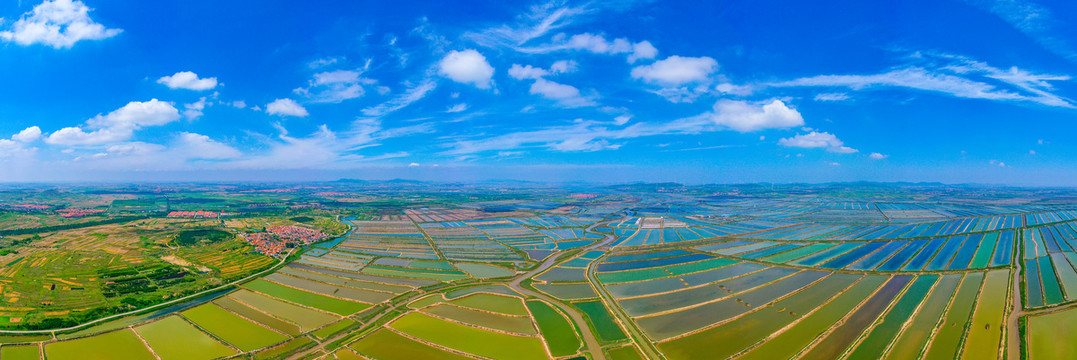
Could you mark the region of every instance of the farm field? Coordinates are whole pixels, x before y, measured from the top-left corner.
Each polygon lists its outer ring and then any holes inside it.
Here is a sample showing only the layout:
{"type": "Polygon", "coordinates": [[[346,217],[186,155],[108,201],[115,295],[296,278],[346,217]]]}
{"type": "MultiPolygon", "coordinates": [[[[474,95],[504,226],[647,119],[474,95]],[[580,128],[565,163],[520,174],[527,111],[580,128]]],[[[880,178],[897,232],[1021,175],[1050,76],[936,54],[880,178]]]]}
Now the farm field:
{"type": "MultiPolygon", "coordinates": [[[[1030,359],[1064,358],[1075,354],[1058,330],[1069,325],[1077,282],[1077,210],[1005,203],[982,206],[939,201],[922,203],[899,197],[889,200],[747,197],[715,199],[684,194],[677,200],[647,192],[622,192],[564,208],[526,200],[468,201],[432,207],[401,200],[388,209],[323,208],[228,219],[143,218],[103,236],[93,235],[54,244],[112,247],[115,231],[154,233],[172,227],[203,229],[209,224],[246,233],[261,231],[260,226],[294,226],[316,223],[329,232],[327,214],[341,213],[337,237],[310,244],[294,243],[287,254],[264,254],[240,237],[162,246],[169,255],[127,248],[88,258],[54,255],[66,248],[35,247],[0,270],[0,275],[38,276],[55,285],[30,287],[0,278],[0,324],[11,327],[64,312],[43,309],[116,303],[139,307],[138,296],[103,296],[121,281],[154,288],[137,294],[222,287],[206,295],[96,327],[43,336],[0,339],[0,358],[36,357],[39,348],[48,359],[79,358],[78,349],[92,349],[96,358],[137,358],[184,359],[250,358],[379,359],[564,359],[584,356],[596,359],[1003,359],[1013,354],[1030,359]],[[68,262],[87,265],[90,271],[51,274],[68,262]],[[169,288],[168,280],[192,278],[169,288]]],[[[294,195],[266,195],[232,198],[223,190],[210,196],[215,212],[294,195]]],[[[92,226],[71,230],[85,233],[101,230],[92,226]]],[[[184,211],[199,211],[191,199],[184,211]]]]}

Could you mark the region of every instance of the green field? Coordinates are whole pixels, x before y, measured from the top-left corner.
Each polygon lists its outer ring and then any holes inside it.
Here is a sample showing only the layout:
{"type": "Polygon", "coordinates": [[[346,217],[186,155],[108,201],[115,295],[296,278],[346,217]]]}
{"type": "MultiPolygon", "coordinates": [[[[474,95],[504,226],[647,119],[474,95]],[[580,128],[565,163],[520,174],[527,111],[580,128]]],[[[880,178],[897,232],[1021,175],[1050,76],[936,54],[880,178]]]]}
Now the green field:
{"type": "Polygon", "coordinates": [[[40,359],[40,348],[36,345],[8,345],[4,346],[0,346],[0,359],[7,360],[36,360],[40,359]]]}
{"type": "Polygon", "coordinates": [[[721,358],[732,355],[764,339],[769,335],[795,321],[858,280],[860,276],[844,274],[836,274],[807,289],[781,301],[768,308],[760,310],[720,326],[702,331],[698,333],[660,344],[660,349],[671,359],[689,359],[710,356],[721,358]],[[724,344],[721,347],[708,346],[717,343],[724,344]]]}
{"type": "Polygon", "coordinates": [[[529,335],[536,335],[537,331],[531,321],[529,317],[514,317],[501,315],[465,308],[450,305],[443,304],[425,308],[422,312],[432,315],[465,323],[492,329],[529,335]]]}
{"type": "Polygon", "coordinates": [[[529,300],[526,304],[533,315],[538,326],[553,356],[557,357],[571,355],[576,353],[582,345],[575,330],[570,322],[566,320],[564,316],[545,302],[536,300],[529,300]]]}
{"type": "Polygon", "coordinates": [[[289,339],[285,335],[275,332],[228,312],[213,304],[207,304],[182,312],[183,316],[189,319],[196,324],[216,336],[244,351],[250,351],[262,348],[289,339]]]}
{"type": "Polygon", "coordinates": [[[389,324],[392,328],[430,342],[472,354],[500,359],[546,359],[546,353],[540,339],[536,337],[521,337],[486,331],[437,319],[420,313],[410,313],[389,324]]]}
{"type": "Polygon", "coordinates": [[[960,281],[960,275],[944,275],[936,284],[931,294],[922,304],[920,308],[906,329],[896,341],[903,346],[894,346],[889,353],[887,359],[905,359],[919,356],[926,343],[930,339],[931,333],[938,322],[943,313],[960,281]]]}
{"type": "Polygon", "coordinates": [[[239,315],[253,321],[288,335],[295,336],[300,335],[302,331],[299,326],[293,323],[285,321],[248,306],[229,297],[224,297],[212,302],[224,309],[239,315]]]}
{"type": "Polygon", "coordinates": [[[465,263],[457,263],[456,267],[476,278],[491,278],[511,276],[516,273],[512,271],[501,267],[481,264],[465,263]]]}
{"type": "Polygon", "coordinates": [[[113,360],[142,359],[151,360],[155,358],[130,328],[80,339],[50,343],[44,346],[45,356],[51,360],[113,360]]]}
{"type": "Polygon", "coordinates": [[[206,360],[234,355],[236,351],[220,343],[178,316],[171,316],[135,328],[135,330],[146,342],[162,360],[206,360]]]}
{"type": "Polygon", "coordinates": [[[271,296],[303,305],[323,310],[344,316],[353,314],[371,306],[363,303],[349,301],[318,294],[302,291],[264,280],[259,279],[244,285],[246,288],[271,296]]]}
{"type": "Polygon", "coordinates": [[[315,343],[314,341],[306,337],[298,337],[300,338],[295,338],[284,343],[273,347],[261,350],[254,355],[254,359],[260,360],[267,359],[275,359],[283,357],[293,353],[299,349],[307,347],[315,343]]]}
{"type": "Polygon", "coordinates": [[[356,322],[352,320],[348,319],[344,319],[332,324],[327,326],[311,333],[311,334],[320,339],[325,339],[343,330],[356,324],[356,322]]]}
{"type": "Polygon", "coordinates": [[[581,310],[586,316],[593,329],[601,340],[605,342],[614,342],[627,338],[625,334],[615,321],[609,312],[600,301],[591,301],[587,302],[580,302],[571,304],[581,310]]]}
{"type": "Polygon", "coordinates": [[[377,331],[350,345],[355,351],[370,358],[381,360],[409,360],[418,359],[441,360],[467,360],[471,358],[454,354],[413,340],[386,329],[377,331]]]}
{"type": "Polygon", "coordinates": [[[768,359],[789,358],[798,353],[824,331],[837,321],[847,315],[851,309],[865,299],[886,281],[886,276],[868,276],[863,278],[847,290],[799,321],[790,328],[747,352],[741,359],[768,359]]]}
{"type": "Polygon", "coordinates": [[[612,360],[644,360],[644,358],[638,351],[635,346],[626,346],[624,347],[618,348],[608,351],[609,358],[612,360]]]}
{"type": "Polygon", "coordinates": [[[267,313],[286,321],[299,325],[302,331],[308,331],[336,321],[339,318],[331,314],[313,310],[245,290],[241,290],[231,294],[230,297],[253,308],[267,313]]]}
{"type": "Polygon", "coordinates": [[[1026,339],[1028,343],[1028,358],[1032,360],[1061,359],[1072,359],[1077,358],[1077,342],[1071,341],[1071,334],[1077,330],[1077,311],[1070,310],[1029,317],[1027,323],[1026,339]]]}
{"type": "Polygon", "coordinates": [[[478,309],[512,315],[529,315],[523,303],[519,298],[496,295],[484,293],[479,293],[462,298],[449,301],[453,304],[478,309]]]}
{"type": "Polygon", "coordinates": [[[1005,314],[1010,292],[1009,280],[1011,272],[1004,270],[989,272],[984,282],[984,286],[965,340],[965,346],[960,358],[969,360],[995,358],[1003,344],[1002,330],[1005,325],[1005,314]]]}
{"type": "Polygon", "coordinates": [[[105,209],[117,198],[113,211],[132,215],[130,219],[99,213],[94,220],[57,220],[59,211],[15,212],[31,198],[63,210],[62,196],[0,189],[0,233],[0,260],[0,327],[12,329],[60,325],[132,310],[214,287],[196,300],[44,336],[0,336],[0,359],[298,359],[554,359],[671,360],[870,359],[971,360],[1004,358],[1023,350],[1026,359],[1077,358],[1077,347],[1070,340],[1077,279],[1077,195],[1053,197],[1038,190],[1013,191],[1001,186],[980,192],[924,185],[852,193],[807,185],[672,187],[661,192],[645,185],[596,189],[498,188],[497,193],[466,187],[421,192],[343,182],[311,185],[176,184],[176,192],[153,186],[124,188],[138,195],[72,195],[84,208],[105,209]],[[289,243],[290,257],[261,255],[250,243],[312,236],[306,229],[343,234],[349,235],[312,244],[289,243]],[[221,218],[183,218],[163,212],[133,213],[150,208],[222,212],[221,218]],[[1022,333],[1005,328],[1012,311],[1024,311],[1022,333]],[[281,268],[249,281],[230,283],[280,262],[281,268]],[[58,226],[26,232],[12,222],[25,221],[58,226]],[[594,232],[614,237],[596,249],[580,248],[601,240],[594,232]],[[1009,344],[1004,334],[1023,335],[1022,344],[1009,344]],[[1014,297],[1027,297],[1022,309],[1010,309],[1014,297]],[[523,273],[538,274],[528,279],[508,279],[523,273]],[[594,337],[599,347],[584,345],[594,337]]]}

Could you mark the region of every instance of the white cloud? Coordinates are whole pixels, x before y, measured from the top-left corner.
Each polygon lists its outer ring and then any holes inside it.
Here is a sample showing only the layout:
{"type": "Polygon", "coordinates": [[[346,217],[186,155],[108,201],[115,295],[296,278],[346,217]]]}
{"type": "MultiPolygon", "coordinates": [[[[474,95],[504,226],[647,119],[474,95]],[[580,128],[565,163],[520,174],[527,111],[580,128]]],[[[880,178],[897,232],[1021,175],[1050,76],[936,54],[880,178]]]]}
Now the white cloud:
{"type": "Polygon", "coordinates": [[[266,112],[273,115],[290,116],[305,117],[309,115],[306,109],[292,99],[285,98],[283,99],[278,99],[266,105],[266,112]]]}
{"type": "Polygon", "coordinates": [[[439,74],[447,77],[457,82],[473,85],[481,89],[487,89],[491,87],[492,83],[492,79],[495,69],[489,64],[484,56],[477,51],[472,49],[468,49],[461,51],[452,51],[439,62],[439,74]]]}
{"type": "Polygon", "coordinates": [[[228,145],[216,141],[205,135],[187,132],[182,132],[178,137],[175,149],[185,157],[193,159],[228,159],[237,158],[242,155],[240,151],[228,145]]]}
{"type": "Polygon", "coordinates": [[[1003,162],[998,160],[992,159],[991,158],[988,163],[993,166],[1002,167],[1006,167],[1006,164],[1003,162]]]}
{"type": "Polygon", "coordinates": [[[32,126],[27,128],[12,136],[12,139],[23,143],[27,143],[35,141],[41,137],[42,132],[38,126],[32,126]]]}
{"type": "Polygon", "coordinates": [[[518,64],[513,64],[511,68],[508,71],[509,76],[517,80],[530,79],[537,79],[545,76],[549,74],[547,70],[529,65],[522,66],[518,64]]]}
{"type": "Polygon", "coordinates": [[[1029,154],[1031,155],[1035,155],[1038,153],[1034,150],[1029,150],[1029,154]]]}
{"type": "Polygon", "coordinates": [[[858,150],[845,146],[843,142],[834,135],[826,132],[817,132],[813,131],[807,134],[799,134],[790,138],[783,138],[779,140],[778,144],[787,147],[810,148],[825,148],[828,152],[843,153],[856,153],[858,150]]]}
{"type": "Polygon", "coordinates": [[[602,139],[590,139],[582,137],[577,137],[575,138],[570,138],[563,141],[554,143],[550,145],[551,149],[564,152],[590,152],[604,150],[615,150],[621,147],[621,144],[611,144],[608,140],[602,139]]]}
{"type": "Polygon", "coordinates": [[[604,35],[588,33],[577,34],[569,37],[562,33],[553,37],[551,43],[537,46],[512,46],[515,50],[526,53],[541,54],[557,51],[576,50],[586,51],[591,53],[608,55],[627,54],[627,62],[633,63],[641,59],[654,59],[659,51],[648,40],[634,43],[625,38],[617,38],[612,40],[607,40],[604,35]]]}
{"type": "Polygon", "coordinates": [[[337,71],[324,72],[318,73],[314,75],[313,85],[319,85],[343,83],[355,83],[360,81],[360,72],[349,70],[335,70],[337,71]]]}
{"type": "Polygon", "coordinates": [[[466,111],[468,109],[468,105],[465,103],[460,103],[450,107],[450,108],[445,111],[449,113],[454,113],[466,111]]]}
{"type": "Polygon", "coordinates": [[[848,100],[850,97],[845,93],[818,93],[814,98],[815,101],[828,102],[841,101],[848,100]]]}
{"type": "Polygon", "coordinates": [[[160,126],[179,119],[180,115],[178,110],[170,103],[154,99],[144,102],[133,101],[121,108],[104,115],[99,115],[86,121],[86,127],[94,130],[86,131],[81,127],[67,127],[53,132],[44,140],[48,143],[62,145],[94,145],[127,140],[132,136],[134,131],[147,126],[160,126]]]}
{"type": "Polygon", "coordinates": [[[110,129],[100,129],[88,132],[78,127],[65,127],[50,134],[44,141],[51,144],[66,145],[94,145],[126,140],[131,137],[132,133],[128,131],[118,131],[110,129]]]}
{"type": "Polygon", "coordinates": [[[1051,106],[1073,108],[1072,101],[1053,93],[1054,90],[1049,81],[1069,80],[1069,76],[1060,75],[1036,74],[1013,67],[1007,70],[996,68],[985,63],[972,60],[965,57],[943,54],[917,53],[923,64],[906,66],[878,74],[860,75],[821,75],[767,84],[771,86],[784,87],[842,87],[857,91],[881,88],[894,87],[941,93],[951,96],[962,98],[1008,101],[1026,101],[1051,106]],[[938,60],[948,62],[943,67],[935,63],[938,60]]]}
{"type": "Polygon", "coordinates": [[[723,99],[716,102],[711,117],[715,124],[740,132],[751,132],[765,129],[786,128],[800,126],[804,124],[803,116],[796,110],[788,107],[781,101],[776,99],[764,104],[755,104],[744,101],[723,99]]]}
{"type": "Polygon", "coordinates": [[[415,133],[406,129],[382,129],[378,120],[367,119],[356,122],[358,129],[349,134],[341,136],[331,130],[325,125],[321,125],[316,132],[306,137],[291,137],[284,127],[277,124],[280,135],[275,139],[265,138],[267,149],[257,155],[223,163],[220,167],[246,169],[312,169],[339,168],[350,163],[405,157],[411,155],[406,152],[387,153],[374,156],[367,156],[350,153],[355,149],[373,145],[369,142],[391,137],[402,136],[415,133]]]}
{"type": "Polygon", "coordinates": [[[7,163],[8,159],[14,157],[25,158],[21,160],[31,160],[19,155],[31,155],[36,152],[36,148],[25,148],[23,142],[15,140],[4,139],[0,139],[0,159],[5,159],[1,163],[7,163]]]}
{"type": "Polygon", "coordinates": [[[530,88],[530,93],[540,95],[548,99],[555,100],[566,106],[588,106],[595,105],[594,101],[581,96],[580,91],[575,87],[539,78],[534,82],[530,88]]]}
{"type": "Polygon", "coordinates": [[[43,44],[58,49],[71,47],[77,42],[83,40],[97,40],[109,38],[120,33],[122,29],[109,29],[102,25],[93,21],[88,14],[92,10],[80,1],[64,0],[47,0],[33,8],[30,12],[24,13],[19,20],[12,24],[10,30],[0,31],[0,39],[22,45],[43,44]]]}
{"type": "Polygon", "coordinates": [[[413,162],[409,164],[408,167],[418,167],[421,165],[418,163],[413,162]]]}
{"type": "Polygon", "coordinates": [[[548,70],[543,68],[526,65],[513,64],[508,72],[509,76],[517,80],[532,79],[537,79],[545,76],[572,72],[576,70],[578,66],[577,62],[570,60],[561,60],[553,63],[548,70]]]}
{"type": "Polygon", "coordinates": [[[881,160],[885,159],[889,157],[889,155],[885,155],[877,152],[874,152],[869,155],[869,159],[876,160],[881,160]]]}
{"type": "Polygon", "coordinates": [[[367,116],[381,116],[401,109],[423,98],[436,88],[437,83],[429,79],[424,79],[423,81],[409,88],[403,93],[387,101],[375,106],[365,108],[360,111],[367,116]]]}
{"type": "Polygon", "coordinates": [[[310,81],[308,87],[302,87],[294,89],[293,92],[299,95],[304,96],[317,103],[338,103],[345,100],[357,98],[362,96],[366,93],[362,85],[376,85],[378,81],[371,79],[362,77],[362,71],[352,70],[338,70],[332,71],[316,73],[310,81]]]}
{"type": "Polygon", "coordinates": [[[723,94],[727,94],[741,96],[746,96],[751,94],[754,90],[753,86],[747,85],[737,85],[729,83],[721,83],[715,87],[715,90],[723,94]]]}
{"type": "Polygon", "coordinates": [[[691,103],[698,99],[701,96],[710,93],[709,87],[705,84],[699,84],[695,86],[675,87],[665,87],[655,90],[648,90],[651,92],[664,98],[673,103],[691,103]]]}
{"type": "MultiPolygon", "coordinates": [[[[798,113],[788,108],[777,99],[768,104],[754,104],[734,102],[728,104],[716,103],[714,112],[709,112],[695,116],[666,122],[636,122],[622,129],[611,129],[609,121],[599,121],[578,120],[568,125],[553,126],[541,129],[509,133],[477,139],[465,139],[453,138],[451,143],[445,145],[448,149],[442,154],[458,156],[493,151],[511,151],[526,147],[542,147],[558,151],[590,151],[616,149],[623,145],[613,142],[618,140],[660,135],[675,135],[698,134],[732,129],[732,125],[741,130],[797,126],[803,122],[798,113]],[[748,120],[740,118],[757,118],[748,120]]],[[[619,126],[627,123],[630,117],[626,115],[615,119],[614,124],[619,126]]],[[[841,152],[852,150],[838,146],[831,151],[841,152]]]]}
{"type": "Polygon", "coordinates": [[[549,72],[552,74],[557,74],[574,72],[578,68],[578,63],[573,60],[560,60],[553,63],[550,67],[549,72]]]}
{"type": "Polygon", "coordinates": [[[584,33],[571,36],[566,42],[564,48],[571,49],[586,50],[593,53],[602,54],[612,54],[627,53],[633,51],[633,45],[626,39],[615,39],[612,41],[607,41],[604,36],[588,33],[584,33]]]}
{"type": "Polygon", "coordinates": [[[657,56],[658,50],[648,41],[643,41],[633,45],[633,50],[627,59],[629,63],[633,63],[639,59],[652,59],[657,56]]]}
{"type": "Polygon", "coordinates": [[[679,86],[688,83],[705,81],[718,67],[717,61],[709,57],[683,57],[674,55],[649,65],[638,66],[632,69],[631,77],[664,86],[679,86]]]}
{"type": "Polygon", "coordinates": [[[241,100],[237,100],[230,103],[230,105],[236,108],[242,109],[247,107],[247,105],[245,101],[241,100]]]}
{"type": "Polygon", "coordinates": [[[342,58],[340,57],[328,57],[314,60],[308,63],[308,67],[312,69],[316,69],[324,67],[338,63],[342,58]]]}
{"type": "Polygon", "coordinates": [[[99,115],[87,121],[90,125],[103,128],[110,127],[123,127],[138,128],[148,126],[157,126],[166,124],[179,119],[179,112],[170,102],[160,101],[156,99],[151,99],[150,101],[142,102],[134,101],[130,102],[121,108],[104,115],[99,115]]]}
{"type": "Polygon", "coordinates": [[[181,71],[169,76],[165,76],[158,79],[157,83],[166,85],[168,87],[174,89],[184,89],[200,91],[207,90],[215,88],[218,84],[217,78],[213,77],[207,78],[199,78],[196,73],[189,71],[181,71]]]}
{"type": "Polygon", "coordinates": [[[632,116],[628,114],[623,114],[625,115],[621,115],[614,118],[614,124],[617,125],[623,125],[630,121],[632,117],[632,116]]]}
{"type": "Polygon", "coordinates": [[[186,104],[184,105],[185,109],[183,112],[183,116],[189,120],[193,120],[198,118],[202,116],[203,114],[202,110],[209,104],[206,100],[206,97],[201,97],[200,100],[194,103],[186,104]]]}
{"type": "Polygon", "coordinates": [[[573,86],[563,84],[548,80],[542,77],[550,75],[574,71],[577,65],[574,61],[568,61],[562,60],[554,63],[549,70],[529,65],[522,66],[514,63],[508,72],[511,77],[518,80],[532,79],[534,81],[530,87],[530,93],[543,96],[548,99],[554,100],[564,106],[572,107],[597,105],[594,100],[589,97],[581,96],[580,90],[573,86]]]}
{"type": "Polygon", "coordinates": [[[1065,24],[1065,22],[1055,19],[1050,10],[1032,1],[1006,0],[968,0],[972,4],[996,15],[1024,34],[1032,39],[1048,50],[1071,61],[1077,61],[1077,52],[1066,37],[1056,35],[1054,27],[1058,24],[1065,24]]]}
{"type": "Polygon", "coordinates": [[[483,29],[479,31],[467,33],[463,36],[485,46],[503,46],[517,48],[534,39],[542,37],[550,32],[571,24],[578,16],[588,12],[587,6],[572,7],[563,5],[563,1],[553,0],[545,3],[533,5],[528,12],[519,16],[517,24],[483,29]]]}
{"type": "Polygon", "coordinates": [[[112,145],[106,148],[106,152],[95,154],[96,157],[117,156],[137,156],[144,157],[149,154],[162,151],[166,148],[162,145],[140,142],[131,142],[129,143],[125,143],[112,145]]]}

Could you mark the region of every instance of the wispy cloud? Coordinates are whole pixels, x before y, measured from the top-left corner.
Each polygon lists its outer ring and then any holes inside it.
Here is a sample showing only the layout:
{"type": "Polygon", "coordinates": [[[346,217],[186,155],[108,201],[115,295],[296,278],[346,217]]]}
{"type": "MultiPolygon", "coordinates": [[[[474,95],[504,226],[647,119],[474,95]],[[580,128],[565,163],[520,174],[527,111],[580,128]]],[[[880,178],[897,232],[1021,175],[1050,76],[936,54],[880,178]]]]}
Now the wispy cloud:
{"type": "Polygon", "coordinates": [[[383,103],[360,110],[364,115],[375,117],[384,115],[401,109],[425,97],[436,88],[437,83],[428,78],[422,80],[417,84],[408,88],[402,93],[383,103]]]}
{"type": "Polygon", "coordinates": [[[556,151],[590,151],[618,149],[623,145],[615,142],[621,140],[660,135],[684,135],[729,130],[744,132],[802,126],[803,120],[799,113],[789,108],[779,100],[760,103],[752,103],[743,101],[721,100],[715,104],[714,110],[695,116],[664,122],[636,122],[626,127],[619,127],[616,123],[582,120],[570,124],[465,140],[456,139],[444,145],[447,149],[442,155],[466,155],[492,151],[506,151],[529,147],[538,147],[556,151]]]}
{"type": "Polygon", "coordinates": [[[915,53],[912,57],[917,62],[875,74],[821,75],[765,84],[774,87],[815,87],[846,88],[856,91],[886,88],[904,88],[938,93],[961,98],[1025,102],[1031,102],[1054,107],[1074,107],[1071,100],[1054,93],[1054,89],[1050,81],[1070,80],[1069,75],[1037,74],[1015,67],[1005,70],[965,57],[946,54],[924,53],[915,53]]]}
{"type": "Polygon", "coordinates": [[[1063,23],[1055,19],[1051,11],[1045,7],[1033,1],[1025,0],[969,0],[968,2],[999,17],[1046,49],[1073,62],[1077,62],[1077,53],[1070,41],[1055,32],[1057,25],[1063,23]]]}
{"type": "Polygon", "coordinates": [[[517,48],[527,43],[571,24],[580,16],[590,12],[586,5],[576,6],[569,6],[563,1],[556,0],[531,6],[527,12],[518,16],[515,23],[486,28],[479,31],[465,33],[463,37],[484,46],[491,47],[502,47],[517,48]]]}

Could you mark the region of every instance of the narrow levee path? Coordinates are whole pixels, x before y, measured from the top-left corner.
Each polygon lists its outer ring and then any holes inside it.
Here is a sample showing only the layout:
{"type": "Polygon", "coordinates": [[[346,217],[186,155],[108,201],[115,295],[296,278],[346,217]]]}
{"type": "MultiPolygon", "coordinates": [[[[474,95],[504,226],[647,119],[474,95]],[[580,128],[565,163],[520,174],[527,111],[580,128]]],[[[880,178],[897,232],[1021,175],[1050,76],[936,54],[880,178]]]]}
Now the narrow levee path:
{"type": "Polygon", "coordinates": [[[601,284],[597,278],[595,263],[606,256],[602,256],[589,265],[586,272],[586,276],[596,290],[596,292],[604,303],[610,308],[612,315],[616,317],[618,321],[622,323],[628,332],[629,337],[632,338],[647,359],[664,359],[661,354],[645,334],[638,328],[627,314],[619,309],[616,301],[608,291],[601,284]]]}
{"type": "Polygon", "coordinates": [[[1022,340],[1019,329],[1019,322],[1021,317],[1025,315],[1023,308],[1020,289],[1020,276],[1022,265],[1020,259],[1014,261],[1015,265],[1012,272],[1012,289],[1011,304],[1012,310],[1006,322],[1006,339],[1007,337],[1006,359],[1011,360],[1016,360],[1021,359],[1021,351],[1020,349],[1022,340]]]}
{"type": "MultiPolygon", "coordinates": [[[[606,359],[600,343],[596,337],[587,322],[580,313],[571,308],[561,300],[533,291],[523,288],[520,284],[523,280],[531,278],[552,267],[556,262],[557,256],[551,256],[534,269],[512,279],[507,285],[512,289],[525,295],[532,296],[542,299],[559,308],[563,312],[573,321],[580,330],[580,334],[587,348],[587,350],[591,355],[591,359],[602,360],[606,359]]],[[[584,253],[609,244],[615,239],[612,235],[604,235],[604,238],[600,241],[585,247],[580,253],[584,253]]],[[[606,221],[593,224],[586,229],[585,232],[592,232],[595,227],[613,221],[606,221]]]]}

